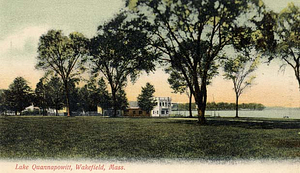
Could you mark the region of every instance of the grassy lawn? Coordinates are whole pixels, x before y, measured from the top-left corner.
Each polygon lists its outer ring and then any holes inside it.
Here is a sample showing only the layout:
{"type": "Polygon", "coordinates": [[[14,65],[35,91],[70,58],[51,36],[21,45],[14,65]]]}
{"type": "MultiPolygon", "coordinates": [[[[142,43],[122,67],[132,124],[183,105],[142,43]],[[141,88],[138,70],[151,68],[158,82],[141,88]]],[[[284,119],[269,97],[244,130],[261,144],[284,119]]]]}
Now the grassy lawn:
{"type": "Polygon", "coordinates": [[[237,120],[233,118],[208,118],[208,125],[202,126],[197,124],[196,119],[180,118],[113,118],[91,117],[17,117],[0,117],[0,158],[33,159],[39,158],[48,159],[91,158],[128,160],[135,159],[203,159],[215,160],[238,159],[300,159],[300,120],[278,120],[251,118],[240,118],[237,120]]]}

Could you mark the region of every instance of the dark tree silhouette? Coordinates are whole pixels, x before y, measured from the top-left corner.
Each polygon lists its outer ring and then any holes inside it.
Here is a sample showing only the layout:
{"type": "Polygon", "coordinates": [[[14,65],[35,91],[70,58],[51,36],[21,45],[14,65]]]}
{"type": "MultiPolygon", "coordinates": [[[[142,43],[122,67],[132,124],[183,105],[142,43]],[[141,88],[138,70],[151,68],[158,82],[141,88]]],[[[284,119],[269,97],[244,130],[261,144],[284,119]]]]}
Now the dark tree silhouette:
{"type": "Polygon", "coordinates": [[[133,83],[143,71],[149,72],[154,70],[155,66],[153,62],[156,56],[150,52],[149,47],[146,40],[147,40],[146,34],[137,30],[130,29],[126,21],[127,16],[123,13],[121,13],[109,22],[98,28],[98,35],[92,39],[91,44],[91,59],[93,67],[93,73],[101,73],[108,82],[110,88],[112,99],[112,106],[114,110],[113,116],[116,116],[117,110],[119,106],[117,99],[117,93],[124,96],[123,89],[126,85],[129,77],[133,83]]]}
{"type": "Polygon", "coordinates": [[[7,104],[8,109],[13,110],[15,111],[15,115],[17,115],[17,112],[19,112],[21,116],[21,114],[24,109],[32,104],[33,100],[33,92],[31,88],[29,87],[27,83],[29,83],[22,77],[18,77],[14,79],[13,83],[9,85],[9,89],[4,92],[5,102],[6,106],[7,104]]]}
{"type": "Polygon", "coordinates": [[[161,60],[171,65],[171,67],[180,72],[183,76],[194,98],[198,108],[199,123],[205,123],[205,113],[207,97],[207,86],[214,70],[211,69],[215,66],[217,60],[221,57],[226,46],[235,45],[242,47],[248,46],[248,41],[245,33],[252,32],[254,26],[252,22],[260,19],[259,14],[264,5],[261,1],[247,0],[240,0],[230,1],[226,0],[202,1],[175,0],[170,3],[169,1],[157,0],[140,0],[135,4],[131,1],[127,1],[127,5],[133,8],[132,13],[132,25],[147,33],[151,40],[147,43],[152,46],[153,50],[161,53],[161,60]],[[241,20],[245,18],[250,20],[241,20]],[[141,23],[136,21],[142,20],[141,23]]]}
{"type": "Polygon", "coordinates": [[[155,90],[154,86],[147,82],[145,87],[142,87],[142,89],[141,94],[137,97],[138,105],[140,108],[148,113],[150,113],[150,112],[154,107],[157,104],[154,98],[154,94],[155,90]]]}

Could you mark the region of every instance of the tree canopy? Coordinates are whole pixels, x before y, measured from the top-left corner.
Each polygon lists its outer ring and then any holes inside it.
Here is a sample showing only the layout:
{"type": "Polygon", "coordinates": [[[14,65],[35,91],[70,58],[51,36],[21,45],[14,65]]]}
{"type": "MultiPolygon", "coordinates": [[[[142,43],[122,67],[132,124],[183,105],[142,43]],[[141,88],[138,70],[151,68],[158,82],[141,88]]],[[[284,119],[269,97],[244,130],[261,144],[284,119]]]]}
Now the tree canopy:
{"type": "Polygon", "coordinates": [[[126,85],[129,78],[134,83],[142,71],[149,72],[155,70],[155,65],[152,61],[155,59],[156,55],[149,50],[150,49],[148,45],[146,34],[137,30],[133,30],[132,28],[128,27],[128,23],[126,22],[127,16],[123,13],[121,13],[109,22],[103,25],[99,26],[98,31],[98,35],[91,39],[91,60],[93,68],[93,73],[103,75],[108,82],[110,86],[110,90],[112,94],[112,104],[114,111],[114,116],[116,116],[116,112],[118,107],[117,98],[117,93],[124,96],[123,89],[126,85]]]}
{"type": "Polygon", "coordinates": [[[40,37],[38,48],[38,52],[36,68],[44,70],[47,72],[56,73],[62,80],[65,88],[66,104],[69,117],[71,115],[70,106],[70,95],[68,86],[70,81],[75,77],[82,73],[86,69],[83,65],[87,59],[86,55],[88,51],[88,39],[84,37],[84,35],[80,33],[76,32],[71,33],[69,36],[64,36],[61,30],[49,30],[48,32],[40,37]]]}
{"type": "Polygon", "coordinates": [[[28,86],[28,82],[22,77],[18,77],[14,79],[13,84],[12,82],[9,86],[9,89],[4,91],[5,103],[8,109],[13,110],[14,110],[16,115],[18,111],[21,114],[24,109],[32,104],[33,100],[33,93],[32,89],[28,86]]]}
{"type": "Polygon", "coordinates": [[[224,75],[225,79],[232,80],[233,84],[233,88],[236,96],[236,117],[238,117],[238,113],[239,99],[240,95],[243,93],[246,88],[251,86],[256,76],[252,74],[257,68],[257,67],[259,63],[259,57],[254,58],[243,55],[238,55],[234,58],[229,58],[226,62],[225,60],[224,71],[224,75]]]}
{"type": "MultiPolygon", "coordinates": [[[[171,1],[163,0],[138,0],[132,11],[133,16],[132,24],[147,33],[149,39],[148,44],[152,46],[154,50],[160,53],[160,59],[165,62],[171,65],[172,68],[180,72],[183,76],[190,90],[194,97],[198,107],[199,122],[205,123],[205,111],[207,96],[207,86],[209,79],[215,71],[216,62],[222,55],[225,47],[231,45],[237,47],[246,47],[251,43],[248,36],[255,29],[255,25],[252,21],[260,20],[259,14],[264,6],[261,0],[244,0],[230,1],[224,0],[202,1],[175,0],[171,1]],[[143,22],[136,22],[141,19],[143,22]]],[[[127,4],[131,4],[129,0],[127,4]]]]}
{"type": "Polygon", "coordinates": [[[287,8],[286,8],[279,13],[278,18],[278,24],[276,32],[277,36],[278,36],[276,53],[285,63],[293,69],[294,73],[299,85],[299,92],[300,90],[300,7],[296,6],[292,3],[290,3],[287,8]]]}

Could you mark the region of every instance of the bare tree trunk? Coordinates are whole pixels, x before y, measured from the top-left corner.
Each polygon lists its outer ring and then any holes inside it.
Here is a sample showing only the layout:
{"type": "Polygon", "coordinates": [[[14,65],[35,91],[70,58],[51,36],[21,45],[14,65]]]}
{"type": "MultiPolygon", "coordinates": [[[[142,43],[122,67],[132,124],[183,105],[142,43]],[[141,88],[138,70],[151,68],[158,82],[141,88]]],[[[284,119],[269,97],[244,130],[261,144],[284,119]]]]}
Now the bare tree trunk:
{"type": "Polygon", "coordinates": [[[43,106],[43,116],[46,116],[45,106],[44,108],[43,106]]]}
{"type": "Polygon", "coordinates": [[[299,92],[300,90],[300,73],[298,71],[298,76],[296,73],[296,77],[298,82],[299,88],[299,92]]]}
{"type": "MultiPolygon", "coordinates": [[[[197,90],[196,93],[196,95],[195,100],[198,107],[198,123],[201,124],[206,124],[205,114],[206,106],[206,102],[205,104],[206,98],[205,99],[206,95],[207,94],[201,93],[203,94],[197,94],[197,90]],[[196,98],[197,96],[197,100],[196,98]]],[[[202,92],[206,92],[204,91],[199,91],[202,92]]]]}
{"type": "Polygon", "coordinates": [[[66,101],[67,115],[69,117],[73,116],[72,115],[70,108],[70,98],[69,100],[70,96],[69,90],[68,83],[66,80],[64,83],[65,87],[66,97],[66,101]]]}
{"type": "Polygon", "coordinates": [[[239,101],[239,97],[240,96],[236,95],[236,116],[234,117],[238,118],[239,117],[238,114],[239,104],[238,106],[239,101]]]}
{"type": "Polygon", "coordinates": [[[116,117],[117,115],[117,105],[116,94],[116,90],[114,89],[112,89],[112,93],[113,107],[113,117],[116,117]]]}
{"type": "Polygon", "coordinates": [[[199,86],[195,88],[195,92],[197,96],[197,100],[195,96],[196,103],[197,101],[198,111],[198,118],[199,124],[206,124],[205,113],[206,109],[207,93],[206,83],[207,77],[204,75],[202,79],[201,86],[200,88],[199,86]]]}
{"type": "Polygon", "coordinates": [[[200,88],[203,90],[201,90],[203,93],[203,102],[201,108],[201,112],[203,113],[201,119],[200,123],[202,124],[206,124],[207,123],[205,117],[206,108],[207,100],[207,90],[206,85],[207,84],[203,85],[204,86],[200,88]]]}
{"type": "Polygon", "coordinates": [[[192,95],[190,91],[189,98],[189,116],[192,117],[193,117],[192,112],[192,95]]]}

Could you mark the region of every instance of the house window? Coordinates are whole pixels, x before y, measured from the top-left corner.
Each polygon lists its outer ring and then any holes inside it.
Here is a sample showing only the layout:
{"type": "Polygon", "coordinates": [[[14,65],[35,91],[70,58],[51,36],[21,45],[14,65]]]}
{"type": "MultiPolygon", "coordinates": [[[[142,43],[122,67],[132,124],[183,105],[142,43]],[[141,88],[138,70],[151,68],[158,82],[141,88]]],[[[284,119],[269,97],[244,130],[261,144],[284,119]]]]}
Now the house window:
{"type": "Polygon", "coordinates": [[[140,116],[142,113],[142,111],[139,111],[140,116]]]}
{"type": "Polygon", "coordinates": [[[161,111],[161,114],[165,114],[165,111],[161,111]]]}
{"type": "Polygon", "coordinates": [[[133,111],[133,115],[134,114],[137,112],[133,111]]]}
{"type": "Polygon", "coordinates": [[[153,114],[155,114],[155,111],[153,111],[153,114]]]}
{"type": "Polygon", "coordinates": [[[160,101],[159,106],[162,106],[160,101]]]}

